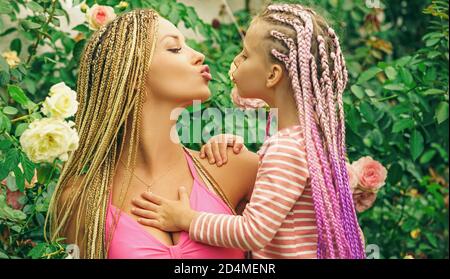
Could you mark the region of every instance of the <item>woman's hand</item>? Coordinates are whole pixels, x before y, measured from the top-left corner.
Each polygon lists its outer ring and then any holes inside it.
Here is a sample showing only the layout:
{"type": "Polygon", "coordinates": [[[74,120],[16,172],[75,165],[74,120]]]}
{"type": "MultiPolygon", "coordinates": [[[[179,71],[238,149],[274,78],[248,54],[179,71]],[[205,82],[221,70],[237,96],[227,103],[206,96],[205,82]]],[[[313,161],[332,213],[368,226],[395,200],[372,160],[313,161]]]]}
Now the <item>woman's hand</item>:
{"type": "Polygon", "coordinates": [[[188,231],[191,223],[195,216],[199,214],[199,213],[191,209],[189,197],[184,187],[179,187],[179,200],[169,200],[153,193],[145,192],[141,194],[141,198],[132,200],[132,204],[137,208],[133,208],[131,213],[139,217],[138,222],[143,225],[154,227],[167,232],[188,231]]]}
{"type": "Polygon", "coordinates": [[[216,163],[219,167],[227,162],[227,148],[232,147],[235,154],[239,153],[244,149],[246,149],[243,138],[242,137],[230,134],[220,134],[209,139],[207,143],[201,147],[200,154],[200,158],[208,158],[210,164],[216,163]]]}

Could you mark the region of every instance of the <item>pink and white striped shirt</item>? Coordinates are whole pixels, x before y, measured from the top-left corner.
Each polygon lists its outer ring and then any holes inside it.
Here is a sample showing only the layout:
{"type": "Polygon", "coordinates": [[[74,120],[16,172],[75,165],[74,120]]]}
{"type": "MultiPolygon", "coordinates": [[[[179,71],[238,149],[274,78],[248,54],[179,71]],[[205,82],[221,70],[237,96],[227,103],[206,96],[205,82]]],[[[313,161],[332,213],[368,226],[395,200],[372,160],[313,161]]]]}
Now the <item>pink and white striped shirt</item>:
{"type": "Polygon", "coordinates": [[[253,258],[316,258],[317,248],[317,229],[306,157],[305,141],[299,125],[280,130],[266,141],[258,152],[260,158],[257,176],[252,196],[241,216],[233,216],[221,214],[214,214],[203,212],[193,220],[190,226],[189,234],[191,239],[214,246],[232,247],[252,251],[253,258]]]}

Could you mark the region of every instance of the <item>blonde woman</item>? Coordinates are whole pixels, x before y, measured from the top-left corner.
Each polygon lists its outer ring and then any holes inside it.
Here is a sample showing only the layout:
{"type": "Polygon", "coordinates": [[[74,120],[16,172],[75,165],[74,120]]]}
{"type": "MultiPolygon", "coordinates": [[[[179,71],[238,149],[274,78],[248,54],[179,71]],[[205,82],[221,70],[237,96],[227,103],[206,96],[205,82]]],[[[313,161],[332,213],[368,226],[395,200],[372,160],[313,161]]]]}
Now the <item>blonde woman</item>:
{"type": "Polygon", "coordinates": [[[51,202],[46,222],[50,232],[49,240],[54,240],[58,237],[67,237],[66,242],[78,245],[81,258],[244,258],[244,252],[239,249],[214,247],[192,241],[185,232],[170,233],[139,224],[135,215],[131,214],[132,200],[138,198],[143,192],[151,191],[168,199],[178,200],[178,185],[185,185],[193,207],[214,213],[232,214],[250,197],[255,179],[258,161],[257,155],[244,151],[237,155],[230,154],[227,164],[219,169],[216,165],[202,164],[199,153],[185,148],[171,139],[170,132],[176,121],[170,116],[176,107],[188,107],[195,100],[205,100],[211,95],[207,84],[211,77],[203,55],[187,46],[183,36],[175,26],[152,10],[142,9],[125,13],[93,34],[86,46],[82,55],[77,84],[79,107],[75,123],[80,136],[80,145],[65,164],[51,202]]]}

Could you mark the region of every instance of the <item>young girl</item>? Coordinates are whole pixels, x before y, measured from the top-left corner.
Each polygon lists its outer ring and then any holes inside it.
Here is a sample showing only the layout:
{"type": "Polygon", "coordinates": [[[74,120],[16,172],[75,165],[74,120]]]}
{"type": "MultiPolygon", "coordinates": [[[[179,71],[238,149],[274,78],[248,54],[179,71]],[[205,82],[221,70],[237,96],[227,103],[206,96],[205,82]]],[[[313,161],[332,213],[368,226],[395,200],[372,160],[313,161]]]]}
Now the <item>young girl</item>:
{"type": "Polygon", "coordinates": [[[241,216],[234,216],[196,212],[190,208],[189,197],[184,188],[180,188],[180,201],[169,200],[150,193],[142,193],[142,199],[133,202],[136,207],[133,212],[141,217],[139,222],[144,225],[156,227],[168,231],[188,230],[191,239],[215,246],[232,247],[252,251],[253,258],[347,258],[358,259],[365,258],[364,246],[350,191],[345,158],[345,127],[342,95],[347,82],[347,71],[336,34],[319,15],[310,9],[299,5],[287,4],[275,4],[268,7],[252,21],[244,41],[244,49],[235,59],[236,69],[233,75],[240,97],[262,99],[271,107],[278,108],[278,132],[267,140],[259,151],[260,163],[252,196],[241,216]]]}

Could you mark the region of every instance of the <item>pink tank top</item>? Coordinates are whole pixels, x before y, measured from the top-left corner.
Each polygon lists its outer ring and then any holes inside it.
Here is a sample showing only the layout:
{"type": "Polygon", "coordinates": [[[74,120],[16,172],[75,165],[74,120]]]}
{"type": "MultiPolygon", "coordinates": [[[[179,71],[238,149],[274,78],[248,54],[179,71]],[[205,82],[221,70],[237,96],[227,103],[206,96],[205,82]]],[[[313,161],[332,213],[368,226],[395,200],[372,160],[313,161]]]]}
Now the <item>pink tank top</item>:
{"type": "MultiPolygon", "coordinates": [[[[229,259],[241,259],[245,258],[244,252],[240,249],[217,247],[208,245],[193,241],[189,237],[189,233],[184,231],[180,233],[179,242],[175,245],[166,245],[147,232],[142,225],[125,212],[121,212],[120,215],[114,214],[120,210],[112,204],[110,195],[108,204],[106,222],[105,235],[108,236],[111,227],[114,223],[114,217],[117,217],[117,225],[114,231],[108,253],[108,258],[113,259],[117,258],[148,259],[212,259],[216,258],[229,259]]],[[[198,177],[197,172],[188,154],[185,154],[190,170],[194,180],[190,197],[190,205],[194,210],[212,213],[233,215],[231,211],[221,198],[209,190],[198,177]]]]}

